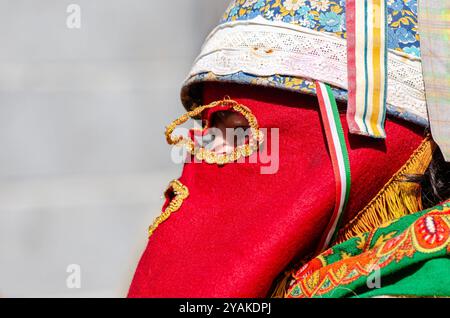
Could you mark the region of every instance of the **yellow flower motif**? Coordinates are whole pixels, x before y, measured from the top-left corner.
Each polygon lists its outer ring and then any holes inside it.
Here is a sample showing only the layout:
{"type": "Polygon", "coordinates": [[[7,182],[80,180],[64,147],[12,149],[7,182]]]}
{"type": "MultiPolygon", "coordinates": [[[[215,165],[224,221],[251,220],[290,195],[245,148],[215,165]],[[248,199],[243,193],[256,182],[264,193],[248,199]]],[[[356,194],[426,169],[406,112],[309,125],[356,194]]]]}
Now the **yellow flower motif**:
{"type": "Polygon", "coordinates": [[[396,232],[394,231],[389,233],[380,235],[380,237],[378,238],[373,246],[373,248],[380,246],[383,243],[391,239],[395,236],[396,232]]]}
{"type": "Polygon", "coordinates": [[[363,250],[366,244],[366,237],[362,234],[360,234],[356,237],[358,237],[357,246],[358,249],[363,250]]]}
{"type": "Polygon", "coordinates": [[[335,13],[340,14],[343,12],[343,7],[336,5],[332,5],[331,7],[331,11],[335,13]]]}
{"type": "Polygon", "coordinates": [[[335,274],[336,280],[340,281],[341,280],[347,275],[348,269],[346,264],[344,264],[336,270],[334,274],[335,274]]]}
{"type": "Polygon", "coordinates": [[[316,271],[309,276],[305,279],[305,283],[307,284],[308,288],[312,290],[313,289],[318,285],[320,277],[319,271],[316,271]]]}
{"type": "Polygon", "coordinates": [[[305,0],[284,0],[283,5],[286,9],[290,11],[294,11],[298,10],[301,6],[305,5],[305,0]]]}
{"type": "Polygon", "coordinates": [[[214,73],[210,72],[205,75],[205,80],[207,80],[212,81],[217,80],[217,76],[214,73]]]}
{"type": "Polygon", "coordinates": [[[341,254],[341,259],[347,259],[353,256],[351,254],[344,251],[342,251],[341,254]]]}
{"type": "Polygon", "coordinates": [[[289,88],[293,88],[293,87],[301,85],[303,81],[302,79],[293,77],[290,77],[285,79],[284,85],[289,88]]]}
{"type": "Polygon", "coordinates": [[[263,86],[270,85],[270,81],[267,78],[263,77],[258,77],[254,79],[250,82],[254,85],[259,85],[263,86]]]}

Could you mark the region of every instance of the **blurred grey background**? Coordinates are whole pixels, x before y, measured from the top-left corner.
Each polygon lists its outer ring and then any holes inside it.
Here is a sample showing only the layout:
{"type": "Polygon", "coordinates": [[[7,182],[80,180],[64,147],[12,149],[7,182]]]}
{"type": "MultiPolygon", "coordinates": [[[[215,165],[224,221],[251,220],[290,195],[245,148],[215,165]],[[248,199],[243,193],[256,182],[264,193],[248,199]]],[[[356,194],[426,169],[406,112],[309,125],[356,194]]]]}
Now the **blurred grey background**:
{"type": "Polygon", "coordinates": [[[162,207],[161,195],[170,180],[179,175],[181,166],[170,162],[170,149],[165,143],[163,132],[165,125],[182,113],[179,97],[180,86],[207,33],[216,25],[229,0],[71,0],[0,0],[0,37],[2,41],[0,52],[0,297],[125,297],[138,260],[147,242],[147,228],[162,207]],[[70,289],[66,287],[67,267],[71,264],[81,265],[81,289],[70,289]],[[78,4],[81,9],[81,29],[69,29],[65,23],[69,15],[66,11],[69,4],[78,4]]]}

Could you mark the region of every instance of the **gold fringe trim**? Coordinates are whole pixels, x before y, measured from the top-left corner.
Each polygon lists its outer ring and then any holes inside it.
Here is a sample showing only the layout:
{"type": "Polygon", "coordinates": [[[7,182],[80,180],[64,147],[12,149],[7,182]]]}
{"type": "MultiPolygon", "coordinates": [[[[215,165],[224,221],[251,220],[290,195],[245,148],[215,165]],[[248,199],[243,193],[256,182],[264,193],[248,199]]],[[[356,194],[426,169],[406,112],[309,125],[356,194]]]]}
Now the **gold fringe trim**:
{"type": "Polygon", "coordinates": [[[292,276],[293,272],[293,270],[288,270],[290,271],[285,271],[281,277],[277,280],[276,286],[271,295],[270,298],[285,298],[292,276]]]}
{"type": "MultiPolygon", "coordinates": [[[[407,182],[404,176],[411,175],[422,175],[428,167],[431,161],[433,153],[436,147],[430,136],[427,136],[407,161],[394,175],[370,202],[367,206],[356,215],[345,227],[341,229],[336,243],[340,243],[351,238],[375,229],[385,223],[406,215],[422,210],[421,196],[420,198],[421,189],[419,184],[412,182],[407,182]]],[[[294,270],[286,270],[277,280],[270,298],[284,298],[288,290],[294,270]]]]}
{"type": "Polygon", "coordinates": [[[433,153],[436,147],[430,136],[427,136],[407,161],[395,174],[369,203],[366,207],[362,210],[347,224],[340,230],[336,243],[340,243],[351,238],[373,230],[390,221],[422,210],[421,189],[420,184],[413,182],[408,182],[404,177],[408,175],[423,175],[431,161],[433,153]]]}

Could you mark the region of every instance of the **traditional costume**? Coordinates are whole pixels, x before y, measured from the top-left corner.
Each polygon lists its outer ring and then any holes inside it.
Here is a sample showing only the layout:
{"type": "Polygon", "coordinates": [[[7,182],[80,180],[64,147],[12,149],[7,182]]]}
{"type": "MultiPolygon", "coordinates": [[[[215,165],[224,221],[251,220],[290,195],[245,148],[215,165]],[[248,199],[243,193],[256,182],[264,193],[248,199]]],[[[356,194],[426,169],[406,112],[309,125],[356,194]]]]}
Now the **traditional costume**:
{"type": "MultiPolygon", "coordinates": [[[[187,148],[187,159],[181,177],[169,184],[162,213],[149,228],[149,242],[139,264],[129,292],[129,297],[263,297],[268,296],[311,297],[372,296],[381,295],[450,296],[449,285],[435,284],[449,270],[450,236],[449,202],[445,203],[423,213],[419,184],[408,180],[407,176],[424,174],[430,162],[437,143],[448,160],[449,99],[446,73],[441,69],[448,66],[448,51],[434,48],[437,42],[445,44],[446,29],[429,28],[429,33],[437,33],[427,44],[425,57],[420,43],[416,0],[346,0],[234,0],[227,10],[220,24],[208,37],[182,89],[182,101],[188,112],[167,127],[166,136],[169,143],[187,148]],[[196,136],[205,136],[215,114],[224,111],[239,113],[248,121],[251,133],[248,142],[225,154],[215,153],[196,141],[196,136]],[[187,137],[174,135],[175,128],[192,118],[202,119],[203,129],[191,130],[187,137]],[[366,282],[374,272],[382,278],[372,291],[366,282]],[[276,159],[276,170],[263,173],[270,163],[260,154],[268,151],[270,161],[276,159]],[[436,280],[422,281],[428,275],[436,275],[436,280]],[[433,139],[424,131],[430,124],[433,139]],[[435,82],[437,72],[442,82],[435,82]],[[427,103],[430,93],[433,103],[427,103]]],[[[427,25],[434,5],[425,3],[422,22],[427,25]]],[[[436,17],[433,23],[446,22],[445,17],[436,17]]]]}

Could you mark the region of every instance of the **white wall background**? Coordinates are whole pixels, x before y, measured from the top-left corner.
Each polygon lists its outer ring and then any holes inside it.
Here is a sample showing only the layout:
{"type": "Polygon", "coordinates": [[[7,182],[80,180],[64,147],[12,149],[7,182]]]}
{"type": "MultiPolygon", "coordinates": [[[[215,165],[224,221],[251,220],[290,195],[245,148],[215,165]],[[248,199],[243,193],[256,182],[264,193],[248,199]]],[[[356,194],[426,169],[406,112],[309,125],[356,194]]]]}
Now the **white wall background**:
{"type": "Polygon", "coordinates": [[[216,23],[229,0],[0,0],[0,162],[0,297],[124,297],[139,257],[145,246],[147,227],[160,211],[162,203],[161,195],[168,182],[179,174],[180,167],[171,162],[163,134],[164,126],[183,111],[179,99],[180,86],[206,35],[216,23]],[[71,2],[81,6],[81,29],[70,29],[66,27],[67,7],[71,2]],[[81,289],[68,289],[66,284],[68,264],[79,264],[81,268],[81,289]]]}

